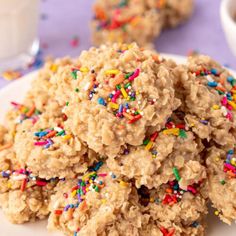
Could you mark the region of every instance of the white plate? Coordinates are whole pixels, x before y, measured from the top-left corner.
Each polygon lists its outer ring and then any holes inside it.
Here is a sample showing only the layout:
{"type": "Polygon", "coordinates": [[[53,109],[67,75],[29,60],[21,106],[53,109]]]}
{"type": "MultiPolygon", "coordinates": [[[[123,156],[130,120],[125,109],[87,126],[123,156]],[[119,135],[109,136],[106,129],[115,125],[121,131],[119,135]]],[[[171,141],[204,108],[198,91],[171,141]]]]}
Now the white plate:
{"type": "MultiPolygon", "coordinates": [[[[30,87],[30,83],[36,76],[37,72],[33,72],[16,81],[12,83],[0,90],[0,99],[1,103],[0,112],[0,123],[4,122],[4,115],[10,107],[10,102],[13,101],[21,102],[23,99],[26,92],[30,87]]],[[[46,227],[46,221],[43,221],[35,223],[30,223],[22,225],[13,225],[8,222],[3,215],[0,210],[0,236],[59,236],[62,234],[58,233],[51,233],[47,232],[46,227]]],[[[208,225],[207,236],[236,236],[236,224],[234,224],[230,227],[224,224],[212,213],[208,217],[207,222],[208,220],[208,225]]],[[[163,54],[162,56],[174,59],[176,62],[181,63],[187,59],[185,57],[174,55],[163,54]]],[[[232,72],[235,76],[236,76],[236,72],[232,72]]],[[[212,209],[209,210],[212,212],[212,209]]]]}

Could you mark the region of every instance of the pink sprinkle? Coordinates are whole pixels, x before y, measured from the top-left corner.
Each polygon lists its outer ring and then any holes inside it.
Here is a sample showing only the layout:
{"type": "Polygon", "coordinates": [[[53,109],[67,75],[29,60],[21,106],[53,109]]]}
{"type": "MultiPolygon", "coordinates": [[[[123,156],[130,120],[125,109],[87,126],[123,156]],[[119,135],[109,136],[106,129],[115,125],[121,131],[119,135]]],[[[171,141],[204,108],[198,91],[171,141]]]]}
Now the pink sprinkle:
{"type": "Polygon", "coordinates": [[[105,173],[101,173],[97,175],[101,177],[106,177],[108,175],[105,173]]]}
{"type": "Polygon", "coordinates": [[[35,142],[34,145],[37,146],[43,146],[47,144],[49,142],[45,141],[41,141],[43,142],[35,142]]]}
{"type": "Polygon", "coordinates": [[[113,97],[112,98],[112,102],[116,102],[117,98],[120,96],[121,92],[120,90],[117,90],[113,97]]]}
{"type": "Polygon", "coordinates": [[[230,164],[228,163],[224,163],[224,166],[228,169],[234,171],[236,171],[236,168],[230,164]]]}
{"type": "Polygon", "coordinates": [[[233,118],[233,117],[231,112],[228,112],[226,116],[226,118],[228,118],[230,120],[234,119],[233,118]]]}
{"type": "Polygon", "coordinates": [[[136,77],[138,77],[140,73],[140,69],[138,69],[140,68],[136,69],[133,75],[129,77],[129,81],[133,81],[136,77]]]}
{"type": "Polygon", "coordinates": [[[223,97],[221,101],[221,104],[224,106],[228,105],[227,104],[227,98],[225,97],[223,97]]]}
{"type": "Polygon", "coordinates": [[[193,193],[194,194],[198,193],[197,192],[197,191],[194,187],[190,186],[189,187],[188,185],[187,190],[193,193]]]}
{"type": "Polygon", "coordinates": [[[231,111],[233,110],[233,107],[231,105],[227,104],[227,109],[231,111]]]}

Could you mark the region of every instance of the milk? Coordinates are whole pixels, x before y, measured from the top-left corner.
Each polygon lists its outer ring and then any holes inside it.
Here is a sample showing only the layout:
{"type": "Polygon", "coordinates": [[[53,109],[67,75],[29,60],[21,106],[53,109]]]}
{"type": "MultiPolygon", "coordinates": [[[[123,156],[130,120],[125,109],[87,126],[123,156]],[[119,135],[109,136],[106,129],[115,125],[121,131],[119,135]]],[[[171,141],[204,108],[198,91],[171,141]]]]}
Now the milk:
{"type": "Polygon", "coordinates": [[[13,60],[23,54],[29,54],[32,52],[32,48],[37,37],[37,30],[39,11],[39,0],[0,0],[0,68],[7,60],[9,63],[9,59],[13,60]]]}

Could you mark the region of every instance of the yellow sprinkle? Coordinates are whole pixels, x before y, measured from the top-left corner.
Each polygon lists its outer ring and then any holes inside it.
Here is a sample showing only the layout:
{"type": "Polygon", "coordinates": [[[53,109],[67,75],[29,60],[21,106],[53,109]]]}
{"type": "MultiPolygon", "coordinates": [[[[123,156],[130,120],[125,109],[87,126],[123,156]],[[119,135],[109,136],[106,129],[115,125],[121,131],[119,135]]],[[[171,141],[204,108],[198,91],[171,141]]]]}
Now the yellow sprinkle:
{"type": "Polygon", "coordinates": [[[233,89],[230,91],[234,94],[236,94],[236,90],[234,89],[233,89]]]}
{"type": "Polygon", "coordinates": [[[11,188],[12,186],[12,184],[8,182],[7,185],[8,188],[11,188]]]}
{"type": "Polygon", "coordinates": [[[218,105],[214,105],[211,107],[215,110],[219,110],[220,108],[220,106],[218,105]]]}
{"type": "Polygon", "coordinates": [[[217,217],[219,215],[219,211],[216,210],[214,213],[217,217]]]}
{"type": "Polygon", "coordinates": [[[236,94],[233,95],[233,100],[236,101],[236,94]]]}
{"type": "Polygon", "coordinates": [[[236,103],[232,102],[233,101],[228,101],[228,104],[233,107],[234,110],[236,110],[236,103]]]}
{"type": "Polygon", "coordinates": [[[118,110],[116,109],[119,109],[119,105],[115,103],[111,102],[108,103],[110,104],[108,104],[110,108],[118,110]]]}
{"type": "Polygon", "coordinates": [[[64,136],[63,137],[64,140],[68,140],[72,138],[72,135],[68,134],[64,136]]]}
{"type": "Polygon", "coordinates": [[[232,159],[230,163],[235,166],[236,162],[233,160],[232,159]]]}
{"type": "Polygon", "coordinates": [[[128,96],[128,95],[124,88],[121,88],[121,92],[124,98],[127,98],[128,96]]]}
{"type": "Polygon", "coordinates": [[[82,180],[86,180],[87,179],[92,175],[96,173],[97,172],[92,172],[85,174],[82,178],[82,180]]]}
{"type": "Polygon", "coordinates": [[[121,180],[120,183],[120,185],[124,187],[128,187],[130,185],[128,183],[121,180]]]}
{"type": "Polygon", "coordinates": [[[50,66],[50,70],[54,73],[56,73],[58,69],[58,66],[55,64],[54,64],[50,66]]]}
{"type": "Polygon", "coordinates": [[[154,198],[150,198],[150,202],[153,203],[154,202],[154,198]]]}
{"type": "Polygon", "coordinates": [[[220,159],[221,158],[217,157],[215,159],[216,162],[220,161],[220,159]]]}
{"type": "Polygon", "coordinates": [[[145,149],[149,151],[152,147],[153,143],[152,141],[149,141],[147,145],[146,144],[145,149]]]}
{"type": "Polygon", "coordinates": [[[72,198],[73,197],[76,195],[77,191],[75,189],[71,194],[72,198]]]}
{"type": "Polygon", "coordinates": [[[101,199],[102,204],[104,204],[108,201],[106,199],[101,199]]]}
{"type": "Polygon", "coordinates": [[[105,73],[107,75],[115,75],[119,73],[119,70],[113,69],[115,70],[106,70],[105,73]]]}
{"type": "Polygon", "coordinates": [[[129,44],[128,47],[128,49],[132,49],[134,45],[133,44],[129,44]]]}
{"type": "Polygon", "coordinates": [[[171,129],[167,129],[163,131],[163,134],[169,135],[172,134],[178,136],[179,134],[179,128],[173,128],[171,129]]]}
{"type": "Polygon", "coordinates": [[[84,72],[85,73],[89,72],[89,69],[86,67],[81,67],[80,70],[80,72],[84,72]]]}

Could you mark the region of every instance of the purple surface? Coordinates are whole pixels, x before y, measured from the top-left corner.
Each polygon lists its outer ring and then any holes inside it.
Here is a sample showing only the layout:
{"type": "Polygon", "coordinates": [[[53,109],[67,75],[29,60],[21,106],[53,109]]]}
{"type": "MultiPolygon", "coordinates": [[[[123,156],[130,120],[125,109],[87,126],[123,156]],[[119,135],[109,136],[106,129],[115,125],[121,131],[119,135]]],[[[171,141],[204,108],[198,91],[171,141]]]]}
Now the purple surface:
{"type": "MultiPolygon", "coordinates": [[[[189,22],[175,29],[165,30],[157,40],[155,44],[157,49],[161,52],[185,55],[191,50],[197,50],[202,53],[207,54],[211,56],[223,64],[226,64],[235,69],[236,69],[236,59],[228,47],[221,25],[219,13],[220,5],[221,0],[195,0],[196,4],[194,15],[189,22]]],[[[70,56],[77,56],[83,49],[87,49],[91,46],[89,24],[92,14],[91,7],[94,0],[42,0],[41,5],[41,17],[39,31],[39,35],[42,45],[47,44],[49,48],[43,49],[43,55],[51,55],[55,57],[70,56]],[[74,36],[79,36],[79,47],[72,47],[70,43],[74,36]]],[[[0,87],[5,86],[8,82],[0,78],[0,87]]]]}

